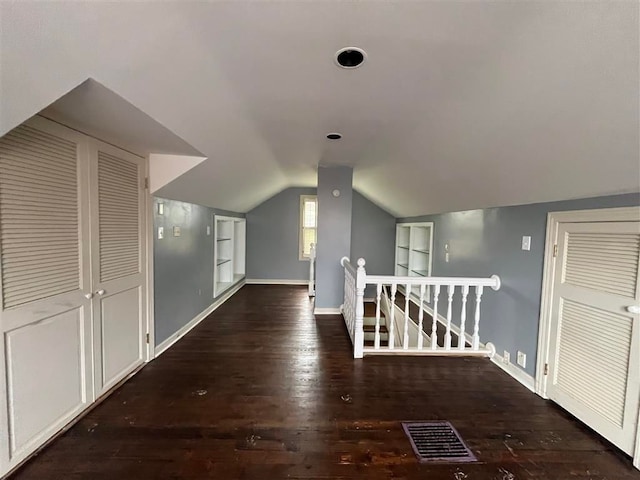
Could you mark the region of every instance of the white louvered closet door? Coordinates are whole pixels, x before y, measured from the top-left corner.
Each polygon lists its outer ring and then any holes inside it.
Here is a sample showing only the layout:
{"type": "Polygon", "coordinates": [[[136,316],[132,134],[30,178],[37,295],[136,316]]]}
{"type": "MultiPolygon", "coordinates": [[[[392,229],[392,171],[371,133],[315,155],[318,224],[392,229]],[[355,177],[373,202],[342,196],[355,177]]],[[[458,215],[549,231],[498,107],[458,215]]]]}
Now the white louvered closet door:
{"type": "Polygon", "coordinates": [[[93,387],[91,349],[91,300],[84,295],[91,295],[89,269],[88,174],[86,158],[86,139],[75,132],[37,117],[0,138],[0,301],[0,328],[0,473],[16,465],[93,401],[93,387]]]}
{"type": "Polygon", "coordinates": [[[146,252],[144,238],[144,159],[104,143],[94,142],[91,149],[92,245],[92,272],[94,291],[94,327],[95,373],[96,389],[99,394],[106,391],[143,363],[146,344],[146,310],[144,304],[146,297],[145,271],[143,267],[146,263],[146,252]]]}
{"type": "Polygon", "coordinates": [[[599,222],[595,223],[564,223],[559,225],[558,242],[552,309],[548,396],[627,453],[632,455],[635,441],[640,393],[640,316],[634,309],[640,305],[639,289],[640,222],[599,222]]]}

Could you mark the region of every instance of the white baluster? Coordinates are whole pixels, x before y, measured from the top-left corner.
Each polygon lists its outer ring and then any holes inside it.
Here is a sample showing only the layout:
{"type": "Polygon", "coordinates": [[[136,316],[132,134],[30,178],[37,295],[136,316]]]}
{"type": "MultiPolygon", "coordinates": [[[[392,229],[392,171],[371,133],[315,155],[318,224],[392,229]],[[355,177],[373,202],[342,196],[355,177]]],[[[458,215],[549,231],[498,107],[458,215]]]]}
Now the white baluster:
{"type": "Polygon", "coordinates": [[[469,291],[469,285],[462,285],[462,304],[461,315],[460,332],[458,340],[458,350],[464,350],[466,342],[465,328],[466,318],[466,310],[467,298],[469,291]]]}
{"type": "Polygon", "coordinates": [[[354,358],[363,358],[364,340],[364,328],[363,324],[364,312],[364,293],[366,286],[366,272],[364,267],[366,262],[362,257],[357,262],[357,269],[355,286],[356,288],[354,329],[354,358]]]}
{"type": "Polygon", "coordinates": [[[425,286],[423,283],[420,287],[419,313],[418,326],[418,332],[417,347],[420,351],[423,347],[423,326],[424,304],[423,306],[425,291],[425,286]]]}
{"type": "Polygon", "coordinates": [[[355,299],[356,301],[355,292],[356,286],[355,279],[352,275],[350,278],[350,299],[349,303],[350,307],[350,329],[352,341],[356,338],[354,337],[355,331],[355,299]]]}
{"type": "Polygon", "coordinates": [[[308,296],[315,296],[315,267],[316,251],[315,244],[311,242],[310,248],[310,252],[309,261],[310,265],[309,270],[309,277],[308,296]]]}
{"type": "Polygon", "coordinates": [[[434,286],[433,309],[432,327],[431,342],[431,349],[435,351],[438,347],[437,342],[437,328],[438,306],[438,300],[440,292],[440,287],[442,287],[438,284],[434,286]]]}
{"type": "Polygon", "coordinates": [[[474,329],[472,342],[472,346],[473,350],[479,350],[479,331],[480,311],[480,307],[481,299],[483,292],[483,286],[475,286],[476,297],[474,319],[474,329]]]}
{"type": "Polygon", "coordinates": [[[409,344],[408,328],[409,324],[409,297],[411,293],[411,289],[412,287],[410,283],[405,284],[405,305],[404,318],[403,341],[403,348],[408,350],[409,344]]]}
{"type": "Polygon", "coordinates": [[[376,320],[375,329],[374,348],[379,350],[380,346],[380,332],[381,310],[381,304],[382,284],[378,282],[376,289],[376,320]]]}
{"type": "Polygon", "coordinates": [[[397,289],[397,284],[392,283],[391,287],[390,312],[390,320],[388,336],[388,349],[394,349],[395,337],[395,300],[397,289]]]}
{"type": "Polygon", "coordinates": [[[348,273],[346,269],[345,268],[344,283],[344,288],[343,303],[341,307],[342,313],[346,320],[347,317],[348,286],[349,278],[348,273]]]}
{"type": "Polygon", "coordinates": [[[451,333],[452,311],[452,303],[453,297],[455,290],[455,285],[448,285],[448,300],[447,317],[447,321],[445,337],[445,349],[450,351],[451,347],[451,333]]]}

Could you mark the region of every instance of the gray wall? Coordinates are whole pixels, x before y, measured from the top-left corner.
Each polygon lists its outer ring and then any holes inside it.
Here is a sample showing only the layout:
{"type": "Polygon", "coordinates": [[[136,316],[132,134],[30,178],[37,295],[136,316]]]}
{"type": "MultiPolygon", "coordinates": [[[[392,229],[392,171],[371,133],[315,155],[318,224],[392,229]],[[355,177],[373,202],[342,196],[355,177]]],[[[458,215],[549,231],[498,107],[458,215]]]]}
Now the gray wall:
{"type": "Polygon", "coordinates": [[[154,197],[154,290],[155,342],[157,346],[176,332],[213,303],[213,213],[235,216],[243,215],[193,204],[154,197]],[[174,237],[172,231],[174,226],[181,226],[181,237],[174,237]],[[159,226],[164,227],[164,238],[161,240],[156,237],[159,226]],[[164,215],[158,215],[158,203],[164,203],[164,215]],[[207,237],[207,225],[211,233],[207,237]]]}
{"type": "Polygon", "coordinates": [[[318,238],[316,272],[316,295],[315,304],[316,308],[337,308],[343,303],[344,291],[344,272],[339,262],[342,257],[351,255],[351,245],[352,195],[353,197],[352,183],[353,171],[351,167],[337,166],[318,168],[318,238]],[[337,198],[331,194],[336,188],[341,192],[337,198]]]}
{"type": "MultiPolygon", "coordinates": [[[[509,351],[514,365],[518,349],[527,354],[526,373],[535,376],[537,341],[541,296],[544,248],[547,212],[572,210],[640,205],[640,194],[623,195],[459,212],[399,219],[399,223],[413,221],[434,221],[434,239],[433,276],[444,276],[488,277],[492,274],[500,275],[503,287],[497,292],[486,290],[482,300],[480,329],[481,341],[494,343],[500,355],[505,349],[509,351]],[[526,235],[531,236],[531,251],[521,251],[521,238],[526,235]],[[445,263],[444,246],[449,243],[450,263],[445,263]]],[[[445,314],[446,304],[446,300],[439,305],[440,314],[445,314]]]]}
{"type": "MultiPolygon", "coordinates": [[[[394,275],[395,228],[396,218],[354,190],[352,202],[351,248],[350,259],[355,263],[358,258],[364,258],[366,262],[366,272],[374,275],[394,275]]],[[[368,286],[365,297],[373,297],[375,293],[375,286],[368,286]]]]}
{"type": "MultiPolygon", "coordinates": [[[[247,213],[247,279],[257,279],[308,280],[309,268],[308,262],[298,260],[299,199],[300,195],[316,195],[316,188],[294,187],[282,191],[247,213]]],[[[395,218],[355,191],[353,192],[350,258],[355,259],[362,257],[367,260],[367,271],[373,274],[393,274],[395,231],[395,218]]]]}
{"type": "Polygon", "coordinates": [[[290,188],[282,191],[264,202],[247,213],[247,279],[309,280],[309,264],[307,260],[299,261],[299,254],[300,195],[316,195],[316,188],[290,188]]]}

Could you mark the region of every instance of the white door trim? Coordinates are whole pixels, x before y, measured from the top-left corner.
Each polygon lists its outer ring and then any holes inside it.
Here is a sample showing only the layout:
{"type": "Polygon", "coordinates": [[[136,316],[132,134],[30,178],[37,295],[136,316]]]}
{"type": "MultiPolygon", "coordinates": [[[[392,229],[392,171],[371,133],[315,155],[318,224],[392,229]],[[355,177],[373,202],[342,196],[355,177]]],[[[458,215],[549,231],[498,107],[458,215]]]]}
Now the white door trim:
{"type": "MultiPolygon", "coordinates": [[[[544,398],[548,398],[547,393],[547,377],[544,373],[545,367],[549,360],[552,295],[554,288],[555,266],[554,247],[557,243],[558,231],[561,223],[575,222],[603,222],[636,221],[640,220],[640,206],[627,207],[555,212],[549,212],[547,218],[547,225],[544,255],[543,277],[538,340],[537,359],[535,383],[536,393],[544,398]]],[[[635,468],[640,468],[640,427],[637,432],[634,461],[635,468]]]]}
{"type": "Polygon", "coordinates": [[[145,186],[144,192],[145,206],[146,237],[145,239],[147,252],[146,259],[146,287],[147,297],[146,301],[147,311],[147,328],[148,340],[146,348],[145,362],[149,362],[155,358],[155,341],[154,300],[154,206],[153,197],[149,188],[150,176],[150,159],[147,155],[144,162],[145,186]]]}
{"type": "Polygon", "coordinates": [[[640,407],[639,409],[638,416],[639,420],[639,424],[637,428],[636,437],[636,442],[634,455],[633,460],[633,464],[636,469],[640,470],[640,407]]]}

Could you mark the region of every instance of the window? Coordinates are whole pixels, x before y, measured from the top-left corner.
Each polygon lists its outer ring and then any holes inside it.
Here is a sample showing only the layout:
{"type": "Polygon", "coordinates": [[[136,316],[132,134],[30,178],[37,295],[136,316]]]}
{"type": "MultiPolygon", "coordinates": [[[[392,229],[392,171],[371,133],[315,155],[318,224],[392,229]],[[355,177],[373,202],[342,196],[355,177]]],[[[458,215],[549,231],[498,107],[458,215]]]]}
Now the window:
{"type": "Polygon", "coordinates": [[[299,244],[300,260],[308,259],[310,254],[311,244],[316,244],[317,226],[317,196],[305,195],[300,196],[300,221],[299,244]]]}

